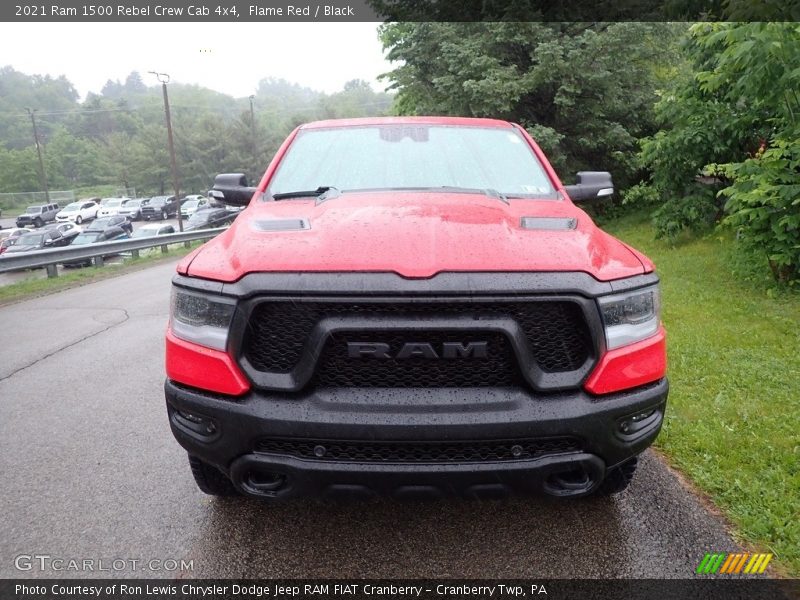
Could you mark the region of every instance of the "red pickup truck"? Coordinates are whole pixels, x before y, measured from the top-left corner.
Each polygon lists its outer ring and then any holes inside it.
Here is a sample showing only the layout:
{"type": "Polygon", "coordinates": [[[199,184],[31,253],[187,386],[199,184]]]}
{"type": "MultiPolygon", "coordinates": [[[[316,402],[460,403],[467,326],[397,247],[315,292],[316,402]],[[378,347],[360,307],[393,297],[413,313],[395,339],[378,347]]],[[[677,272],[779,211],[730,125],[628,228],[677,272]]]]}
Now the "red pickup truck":
{"type": "Polygon", "coordinates": [[[667,399],[665,333],[660,321],[659,281],[649,258],[604,232],[575,203],[613,194],[611,176],[604,172],[581,172],[576,185],[564,186],[537,144],[520,125],[489,119],[414,117],[323,121],[299,126],[283,143],[257,187],[249,187],[243,174],[219,174],[210,195],[226,204],[248,205],[231,228],[186,257],[174,275],[171,313],[166,339],[166,402],[171,429],[188,456],[199,489],[214,495],[248,494],[275,501],[304,495],[428,497],[451,495],[494,498],[514,493],[543,493],[559,497],[615,493],[627,488],[639,455],[659,435],[667,399]]]}

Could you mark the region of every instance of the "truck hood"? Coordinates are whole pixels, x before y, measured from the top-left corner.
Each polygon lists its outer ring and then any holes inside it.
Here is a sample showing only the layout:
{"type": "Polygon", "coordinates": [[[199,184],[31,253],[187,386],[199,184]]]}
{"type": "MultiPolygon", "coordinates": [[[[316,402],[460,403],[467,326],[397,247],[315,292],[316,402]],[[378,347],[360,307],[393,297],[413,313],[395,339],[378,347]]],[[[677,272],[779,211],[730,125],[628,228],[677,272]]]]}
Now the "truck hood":
{"type": "Polygon", "coordinates": [[[407,278],[429,278],[441,272],[511,272],[584,271],[603,281],[632,276],[652,270],[651,264],[645,264],[624,244],[597,228],[586,214],[568,201],[513,199],[506,203],[497,198],[471,193],[383,192],[350,192],[318,204],[315,200],[253,201],[228,230],[185,259],[177,268],[182,274],[230,283],[251,272],[393,272],[407,278]],[[523,227],[522,217],[533,217],[532,229],[523,227]],[[296,225],[308,228],[285,230],[296,225]]]}

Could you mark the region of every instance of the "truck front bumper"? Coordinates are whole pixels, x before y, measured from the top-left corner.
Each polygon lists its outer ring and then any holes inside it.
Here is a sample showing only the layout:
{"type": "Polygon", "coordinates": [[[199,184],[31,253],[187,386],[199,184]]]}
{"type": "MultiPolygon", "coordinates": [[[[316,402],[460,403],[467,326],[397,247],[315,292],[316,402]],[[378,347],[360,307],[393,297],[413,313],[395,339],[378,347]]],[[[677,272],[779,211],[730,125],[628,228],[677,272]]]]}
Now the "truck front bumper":
{"type": "Polygon", "coordinates": [[[165,388],[170,425],[178,442],[191,454],[223,471],[241,492],[273,500],[302,496],[351,495],[501,497],[513,493],[544,493],[556,496],[579,496],[593,492],[610,469],[639,454],[651,444],[661,429],[668,391],[666,378],[630,391],[597,397],[580,390],[544,395],[506,388],[382,389],[319,389],[307,394],[251,392],[239,398],[209,395],[167,380],[165,388]]]}

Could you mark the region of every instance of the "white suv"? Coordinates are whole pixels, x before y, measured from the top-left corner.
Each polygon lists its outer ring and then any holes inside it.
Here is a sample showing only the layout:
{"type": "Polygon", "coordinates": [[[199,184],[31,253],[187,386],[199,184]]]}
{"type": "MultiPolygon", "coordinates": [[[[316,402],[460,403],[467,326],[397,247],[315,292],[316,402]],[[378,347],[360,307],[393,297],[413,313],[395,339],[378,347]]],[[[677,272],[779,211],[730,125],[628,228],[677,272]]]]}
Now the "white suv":
{"type": "Polygon", "coordinates": [[[189,195],[183,199],[180,210],[182,217],[189,217],[198,211],[209,206],[209,200],[205,197],[201,195],[189,195]]]}
{"type": "Polygon", "coordinates": [[[80,200],[69,204],[56,214],[56,220],[59,222],[73,222],[80,225],[82,222],[96,218],[99,206],[94,200],[80,200]]]}
{"type": "Polygon", "coordinates": [[[97,217],[115,216],[119,214],[119,210],[126,201],[131,198],[122,197],[120,198],[106,198],[101,201],[100,207],[97,213],[97,217]]]}

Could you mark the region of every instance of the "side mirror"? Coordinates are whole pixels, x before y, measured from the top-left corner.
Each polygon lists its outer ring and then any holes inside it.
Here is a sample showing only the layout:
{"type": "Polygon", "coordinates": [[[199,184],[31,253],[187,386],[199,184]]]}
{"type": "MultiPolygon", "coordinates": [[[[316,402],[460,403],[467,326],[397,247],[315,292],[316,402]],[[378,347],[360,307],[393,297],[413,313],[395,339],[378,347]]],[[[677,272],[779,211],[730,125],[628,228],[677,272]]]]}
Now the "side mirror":
{"type": "Polygon", "coordinates": [[[565,190],[573,202],[586,202],[610,196],[614,193],[614,188],[610,172],[588,171],[577,172],[577,184],[565,186],[565,190]]]}
{"type": "Polygon", "coordinates": [[[47,246],[53,245],[54,241],[55,240],[49,239],[48,239],[44,241],[44,245],[47,246]]]}
{"type": "Polygon", "coordinates": [[[208,196],[215,201],[222,204],[244,206],[248,205],[253,196],[256,192],[257,188],[248,186],[246,176],[240,173],[230,173],[226,174],[220,174],[215,177],[213,188],[209,191],[208,196]]]}

